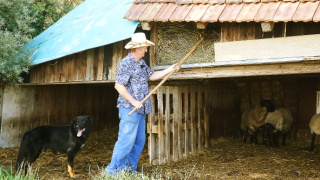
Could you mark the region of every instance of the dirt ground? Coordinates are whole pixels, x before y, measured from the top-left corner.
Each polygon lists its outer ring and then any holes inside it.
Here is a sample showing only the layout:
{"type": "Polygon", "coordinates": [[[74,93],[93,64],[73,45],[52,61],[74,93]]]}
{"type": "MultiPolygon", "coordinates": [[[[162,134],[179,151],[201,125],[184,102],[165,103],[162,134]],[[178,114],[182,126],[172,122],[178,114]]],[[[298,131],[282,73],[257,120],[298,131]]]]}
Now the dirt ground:
{"type": "MultiPolygon", "coordinates": [[[[146,144],[144,151],[139,162],[139,171],[148,174],[160,173],[164,179],[320,179],[320,168],[319,164],[320,160],[320,145],[316,143],[314,151],[308,151],[309,142],[288,140],[287,145],[277,148],[247,143],[243,143],[240,138],[221,138],[210,141],[211,147],[187,158],[182,159],[177,162],[172,162],[161,165],[150,165],[146,144]]],[[[114,144],[117,138],[117,129],[112,130],[105,130],[101,132],[95,132],[91,134],[84,148],[76,155],[74,168],[75,173],[79,175],[76,179],[92,179],[92,176],[101,173],[106,166],[110,161],[114,144]]],[[[54,154],[50,151],[46,151],[41,154],[38,160],[34,163],[33,167],[39,167],[38,173],[39,179],[70,179],[67,170],[67,157],[63,154],[54,154]]],[[[0,148],[0,164],[7,170],[13,167],[16,159],[18,148],[0,148]]]]}

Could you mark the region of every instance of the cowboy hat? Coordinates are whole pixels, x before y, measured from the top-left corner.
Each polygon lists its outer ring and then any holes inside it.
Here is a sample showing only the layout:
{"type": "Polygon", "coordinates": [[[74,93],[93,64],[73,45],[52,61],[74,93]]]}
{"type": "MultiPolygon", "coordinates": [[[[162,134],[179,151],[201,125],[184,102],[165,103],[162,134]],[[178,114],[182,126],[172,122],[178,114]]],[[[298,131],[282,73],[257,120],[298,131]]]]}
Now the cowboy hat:
{"type": "Polygon", "coordinates": [[[154,45],[154,43],[146,39],[146,37],[144,33],[142,32],[137,32],[139,33],[134,33],[131,38],[131,41],[129,42],[125,45],[125,49],[132,49],[141,47],[154,45]]]}

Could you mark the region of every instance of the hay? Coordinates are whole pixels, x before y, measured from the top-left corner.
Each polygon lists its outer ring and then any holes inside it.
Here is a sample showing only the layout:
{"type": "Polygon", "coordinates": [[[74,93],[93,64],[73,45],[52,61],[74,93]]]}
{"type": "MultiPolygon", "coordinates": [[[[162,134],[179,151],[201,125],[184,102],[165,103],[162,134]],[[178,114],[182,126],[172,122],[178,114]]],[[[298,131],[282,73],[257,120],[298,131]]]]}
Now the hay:
{"type": "Polygon", "coordinates": [[[200,63],[206,63],[214,61],[214,43],[220,41],[220,28],[210,24],[205,30],[201,30],[197,29],[194,23],[158,23],[158,45],[156,51],[155,65],[168,65],[178,63],[194,46],[203,36],[206,36],[204,40],[192,55],[186,60],[185,64],[200,63]]]}
{"type": "MultiPolygon", "coordinates": [[[[149,164],[149,158],[146,145],[139,162],[139,171],[146,175],[152,175],[158,179],[255,179],[319,179],[320,177],[318,166],[320,158],[320,147],[317,143],[315,150],[311,152],[307,150],[309,146],[308,142],[288,140],[287,146],[282,146],[278,148],[269,147],[247,143],[243,143],[240,138],[218,138],[210,141],[211,147],[191,156],[183,158],[176,162],[172,162],[157,166],[149,164]]],[[[75,173],[79,175],[79,179],[93,179],[92,175],[101,173],[110,161],[114,144],[117,138],[117,128],[96,132],[94,132],[89,138],[84,148],[78,154],[75,159],[75,173]]],[[[49,151],[40,154],[40,158],[35,162],[34,167],[39,167],[39,179],[70,179],[67,170],[67,157],[63,154],[55,154],[49,151]]],[[[0,148],[0,163],[6,170],[14,167],[18,148],[0,148]]]]}

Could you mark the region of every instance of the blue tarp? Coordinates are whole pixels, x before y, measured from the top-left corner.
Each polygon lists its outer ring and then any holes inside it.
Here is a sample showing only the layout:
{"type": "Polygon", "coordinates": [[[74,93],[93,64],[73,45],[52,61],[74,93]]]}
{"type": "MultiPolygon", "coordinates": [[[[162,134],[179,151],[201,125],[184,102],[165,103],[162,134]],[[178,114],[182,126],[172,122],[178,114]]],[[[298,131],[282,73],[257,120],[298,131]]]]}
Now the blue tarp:
{"type": "Polygon", "coordinates": [[[36,49],[33,58],[32,65],[40,64],[52,60],[72,54],[93,48],[99,47],[119,41],[130,38],[136,29],[139,22],[132,22],[122,18],[125,14],[132,4],[132,0],[86,0],[47,29],[27,44],[25,48],[32,48],[36,49]]]}

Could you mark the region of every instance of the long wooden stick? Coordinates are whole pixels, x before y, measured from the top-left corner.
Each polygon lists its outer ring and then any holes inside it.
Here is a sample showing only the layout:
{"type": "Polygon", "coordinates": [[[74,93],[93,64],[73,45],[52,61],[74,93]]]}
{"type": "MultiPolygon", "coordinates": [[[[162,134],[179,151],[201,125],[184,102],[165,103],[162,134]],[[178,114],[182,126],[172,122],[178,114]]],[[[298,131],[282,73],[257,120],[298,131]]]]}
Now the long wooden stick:
{"type": "MultiPolygon", "coordinates": [[[[175,69],[173,70],[165,76],[161,82],[150,92],[149,93],[141,102],[143,103],[159,88],[172,74],[176,71],[175,69]]],[[[180,67],[184,62],[196,49],[200,44],[203,41],[204,37],[202,37],[198,42],[190,51],[178,64],[180,67]]],[[[130,116],[133,112],[137,110],[137,108],[134,108],[128,115],[130,116]]]]}

